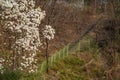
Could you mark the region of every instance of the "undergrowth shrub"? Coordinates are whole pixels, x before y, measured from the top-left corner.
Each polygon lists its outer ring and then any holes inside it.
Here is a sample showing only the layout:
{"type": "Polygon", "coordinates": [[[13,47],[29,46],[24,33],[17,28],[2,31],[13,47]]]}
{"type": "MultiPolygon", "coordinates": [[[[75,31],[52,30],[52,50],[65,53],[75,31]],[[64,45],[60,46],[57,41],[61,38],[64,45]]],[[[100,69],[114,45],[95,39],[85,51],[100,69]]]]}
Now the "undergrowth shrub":
{"type": "Polygon", "coordinates": [[[0,80],[20,80],[20,79],[22,76],[22,72],[20,71],[13,71],[15,72],[11,71],[7,71],[3,73],[0,73],[0,80]]]}

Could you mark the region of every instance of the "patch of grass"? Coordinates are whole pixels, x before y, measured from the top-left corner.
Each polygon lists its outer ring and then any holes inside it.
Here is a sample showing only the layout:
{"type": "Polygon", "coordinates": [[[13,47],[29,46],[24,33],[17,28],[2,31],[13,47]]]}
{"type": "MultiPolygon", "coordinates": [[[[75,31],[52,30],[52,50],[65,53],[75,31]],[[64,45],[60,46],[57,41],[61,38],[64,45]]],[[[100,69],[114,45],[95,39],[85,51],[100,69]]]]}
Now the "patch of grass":
{"type": "Polygon", "coordinates": [[[55,63],[55,64],[51,66],[51,70],[54,72],[56,72],[55,76],[57,77],[55,78],[59,78],[56,80],[88,80],[85,74],[83,73],[85,72],[81,72],[84,70],[80,67],[83,65],[84,65],[84,63],[80,58],[73,56],[68,56],[70,57],[65,57],[65,58],[60,60],[60,61],[55,63]]]}
{"type": "Polygon", "coordinates": [[[96,67],[96,68],[91,69],[91,73],[93,74],[90,74],[94,77],[101,78],[105,75],[104,74],[103,72],[105,72],[101,69],[96,67]]]}

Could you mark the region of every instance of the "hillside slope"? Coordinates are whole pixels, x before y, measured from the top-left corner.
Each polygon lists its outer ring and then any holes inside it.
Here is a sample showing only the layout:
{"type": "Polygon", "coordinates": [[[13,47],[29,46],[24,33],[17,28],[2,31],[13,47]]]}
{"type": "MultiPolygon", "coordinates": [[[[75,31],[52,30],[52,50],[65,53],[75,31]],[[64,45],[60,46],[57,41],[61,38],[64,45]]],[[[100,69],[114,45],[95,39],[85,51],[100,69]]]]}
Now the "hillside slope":
{"type": "MultiPolygon", "coordinates": [[[[55,28],[56,32],[54,40],[49,41],[49,53],[53,53],[58,50],[59,50],[65,46],[67,44],[76,40],[87,27],[90,24],[94,22],[97,17],[91,13],[84,11],[86,12],[81,11],[79,8],[75,8],[67,6],[64,5],[66,4],[57,4],[57,2],[54,6],[53,8],[53,5],[46,5],[46,7],[44,8],[46,12],[46,17],[44,21],[43,19],[43,23],[40,27],[44,26],[44,24],[49,24],[53,26],[55,28]],[[52,14],[51,12],[52,10],[52,14]]],[[[45,49],[42,49],[42,53],[43,53],[45,49]]]]}

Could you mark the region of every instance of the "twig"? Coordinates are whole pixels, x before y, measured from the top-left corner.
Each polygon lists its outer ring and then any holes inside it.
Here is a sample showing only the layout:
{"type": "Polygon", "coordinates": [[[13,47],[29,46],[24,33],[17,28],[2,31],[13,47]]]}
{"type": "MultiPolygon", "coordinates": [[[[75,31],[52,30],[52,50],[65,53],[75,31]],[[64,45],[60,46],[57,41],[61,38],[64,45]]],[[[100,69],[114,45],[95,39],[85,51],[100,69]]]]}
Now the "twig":
{"type": "Polygon", "coordinates": [[[89,62],[82,66],[82,68],[85,68],[92,63],[93,63],[94,59],[90,60],[89,62]]]}

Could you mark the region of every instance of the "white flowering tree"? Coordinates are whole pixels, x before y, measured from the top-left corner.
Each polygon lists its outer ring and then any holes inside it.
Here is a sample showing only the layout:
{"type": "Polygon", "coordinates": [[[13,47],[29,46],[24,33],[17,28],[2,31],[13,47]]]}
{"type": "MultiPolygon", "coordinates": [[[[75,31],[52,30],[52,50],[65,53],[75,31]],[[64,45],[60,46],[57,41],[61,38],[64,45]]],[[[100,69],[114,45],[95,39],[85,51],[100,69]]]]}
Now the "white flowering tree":
{"type": "Polygon", "coordinates": [[[48,57],[49,57],[48,50],[48,40],[50,40],[54,38],[55,31],[50,25],[46,25],[44,29],[43,30],[43,34],[45,39],[46,45],[46,60],[47,64],[46,62],[47,68],[47,73],[48,71],[49,66],[48,57]]]}
{"type": "MultiPolygon", "coordinates": [[[[38,31],[40,31],[38,27],[41,23],[41,20],[43,20],[45,16],[45,11],[42,11],[40,7],[35,8],[35,1],[33,0],[0,0],[0,17],[2,24],[2,26],[3,30],[7,30],[11,32],[10,36],[8,37],[12,37],[12,40],[14,40],[13,46],[12,44],[11,47],[14,51],[13,54],[14,54],[12,58],[11,57],[12,61],[10,64],[10,66],[13,66],[13,69],[16,70],[25,70],[29,72],[30,73],[36,71],[37,67],[37,60],[35,59],[36,53],[37,50],[38,52],[38,47],[42,45],[39,34],[40,32],[38,31]]],[[[43,29],[43,34],[45,38],[49,39],[49,40],[54,38],[54,34],[55,32],[53,28],[51,26],[47,25],[43,29]]],[[[0,67],[2,67],[2,61],[0,64],[0,67]]]]}

